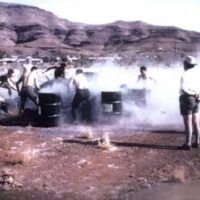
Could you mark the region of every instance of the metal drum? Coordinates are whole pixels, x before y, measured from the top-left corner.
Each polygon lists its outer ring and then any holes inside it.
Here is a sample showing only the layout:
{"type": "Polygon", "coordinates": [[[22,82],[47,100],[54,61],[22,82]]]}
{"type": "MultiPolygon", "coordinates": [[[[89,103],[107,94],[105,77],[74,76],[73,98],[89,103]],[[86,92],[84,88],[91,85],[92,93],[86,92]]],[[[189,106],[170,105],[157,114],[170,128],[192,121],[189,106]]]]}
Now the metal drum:
{"type": "Polygon", "coordinates": [[[39,93],[39,99],[38,116],[39,114],[40,121],[39,121],[41,125],[47,127],[58,126],[60,125],[61,115],[61,100],[60,96],[54,93],[39,93]]]}
{"type": "Polygon", "coordinates": [[[122,96],[121,92],[110,91],[106,92],[108,91],[105,91],[101,92],[101,101],[102,105],[103,113],[108,114],[112,114],[117,115],[122,113],[122,96]]]}

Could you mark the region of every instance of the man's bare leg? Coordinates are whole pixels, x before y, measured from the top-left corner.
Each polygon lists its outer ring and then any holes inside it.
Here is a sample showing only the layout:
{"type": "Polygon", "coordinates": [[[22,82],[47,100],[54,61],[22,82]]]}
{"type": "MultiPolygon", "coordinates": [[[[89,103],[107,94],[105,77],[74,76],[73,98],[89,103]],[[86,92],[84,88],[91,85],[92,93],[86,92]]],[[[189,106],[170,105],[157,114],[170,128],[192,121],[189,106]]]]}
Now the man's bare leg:
{"type": "Polygon", "coordinates": [[[183,117],[185,129],[186,139],[185,144],[189,146],[191,146],[192,142],[192,135],[193,129],[192,124],[193,126],[192,121],[192,114],[188,114],[190,115],[184,115],[183,117]]]}
{"type": "Polygon", "coordinates": [[[194,113],[192,117],[192,122],[194,130],[195,138],[195,143],[193,144],[196,144],[197,149],[200,142],[200,131],[199,118],[199,114],[198,113],[194,113]]]}

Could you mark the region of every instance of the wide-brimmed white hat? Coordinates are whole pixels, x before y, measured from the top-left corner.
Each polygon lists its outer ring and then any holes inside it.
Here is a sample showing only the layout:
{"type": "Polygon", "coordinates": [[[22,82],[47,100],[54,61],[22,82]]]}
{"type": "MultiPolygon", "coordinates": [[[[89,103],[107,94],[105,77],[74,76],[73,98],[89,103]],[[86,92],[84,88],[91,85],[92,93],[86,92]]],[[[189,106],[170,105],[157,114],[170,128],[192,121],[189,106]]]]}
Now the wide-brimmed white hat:
{"type": "Polygon", "coordinates": [[[184,63],[186,63],[190,65],[196,65],[197,64],[196,59],[192,56],[188,56],[184,59],[184,63]]]}

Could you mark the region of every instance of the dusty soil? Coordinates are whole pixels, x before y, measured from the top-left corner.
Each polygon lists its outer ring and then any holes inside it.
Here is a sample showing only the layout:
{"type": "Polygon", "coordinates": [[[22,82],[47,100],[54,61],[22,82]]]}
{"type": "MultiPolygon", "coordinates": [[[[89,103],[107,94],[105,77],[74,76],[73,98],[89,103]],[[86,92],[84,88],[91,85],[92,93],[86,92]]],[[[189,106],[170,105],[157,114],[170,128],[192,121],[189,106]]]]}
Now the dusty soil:
{"type": "MultiPolygon", "coordinates": [[[[184,139],[184,134],[179,130],[172,131],[154,130],[148,131],[125,129],[109,129],[109,133],[111,142],[116,148],[110,149],[99,147],[96,138],[101,137],[103,130],[99,127],[93,127],[92,131],[94,135],[92,139],[87,138],[87,129],[73,125],[69,126],[56,128],[17,127],[12,127],[0,126],[0,199],[9,200],[30,200],[36,199],[43,200],[64,200],[69,199],[86,200],[105,200],[110,199],[114,200],[123,199],[127,200],[132,199],[155,199],[156,190],[161,196],[165,189],[165,185],[170,186],[179,184],[183,185],[194,181],[198,181],[200,177],[200,155],[199,150],[193,149],[189,151],[178,150],[177,147],[183,143],[184,139]]],[[[165,190],[169,192],[164,195],[171,195],[171,190],[165,190]]]]}

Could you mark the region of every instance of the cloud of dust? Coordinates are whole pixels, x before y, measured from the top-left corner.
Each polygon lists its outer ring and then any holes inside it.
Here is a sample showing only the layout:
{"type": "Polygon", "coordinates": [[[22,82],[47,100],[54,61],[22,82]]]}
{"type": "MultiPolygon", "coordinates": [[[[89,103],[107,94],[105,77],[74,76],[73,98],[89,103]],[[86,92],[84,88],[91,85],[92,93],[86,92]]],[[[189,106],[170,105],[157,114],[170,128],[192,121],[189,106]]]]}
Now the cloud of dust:
{"type": "MultiPolygon", "coordinates": [[[[124,126],[132,128],[136,128],[140,127],[145,128],[156,127],[161,127],[170,128],[182,124],[182,120],[179,109],[179,92],[180,78],[183,72],[183,68],[182,64],[176,64],[170,68],[162,65],[156,66],[146,65],[148,74],[157,82],[155,83],[149,83],[149,91],[146,96],[146,101],[144,105],[137,96],[137,92],[142,90],[142,86],[136,82],[140,73],[139,66],[133,66],[129,67],[125,66],[117,66],[110,62],[103,64],[94,64],[92,67],[83,69],[84,72],[91,72],[95,74],[88,74],[90,90],[96,102],[93,106],[96,107],[92,110],[95,112],[95,120],[100,121],[104,116],[102,115],[101,92],[104,91],[114,91],[122,93],[122,115],[119,116],[121,123],[112,122],[117,126],[124,126]]],[[[43,84],[43,87],[40,92],[53,93],[57,93],[61,95],[63,105],[70,110],[75,90],[69,86],[70,76],[65,80],[54,80],[43,84]]],[[[75,69],[69,69],[72,77],[75,73],[75,69]]],[[[112,114],[108,120],[112,121],[112,114]]]]}
{"type": "Polygon", "coordinates": [[[180,64],[176,64],[173,68],[162,66],[157,67],[153,66],[147,66],[147,71],[149,75],[157,82],[155,83],[151,83],[149,82],[147,86],[149,90],[146,96],[146,102],[144,106],[140,101],[140,97],[137,96],[138,91],[142,90],[142,86],[137,82],[138,75],[140,75],[139,66],[133,66],[132,68],[124,66],[125,67],[118,67],[110,63],[108,63],[103,66],[94,65],[93,67],[99,74],[97,82],[98,89],[96,88],[99,92],[104,91],[118,91],[122,92],[122,104],[123,108],[120,125],[128,126],[133,128],[141,125],[145,128],[159,126],[167,126],[169,127],[173,125],[175,126],[181,124],[182,120],[179,111],[179,87],[181,74],[183,73],[183,68],[180,64]],[[130,96],[131,94],[127,91],[132,91],[132,97],[130,96]]]}

